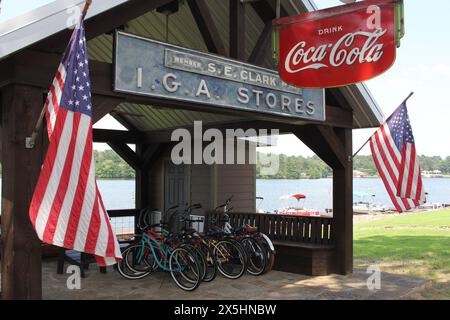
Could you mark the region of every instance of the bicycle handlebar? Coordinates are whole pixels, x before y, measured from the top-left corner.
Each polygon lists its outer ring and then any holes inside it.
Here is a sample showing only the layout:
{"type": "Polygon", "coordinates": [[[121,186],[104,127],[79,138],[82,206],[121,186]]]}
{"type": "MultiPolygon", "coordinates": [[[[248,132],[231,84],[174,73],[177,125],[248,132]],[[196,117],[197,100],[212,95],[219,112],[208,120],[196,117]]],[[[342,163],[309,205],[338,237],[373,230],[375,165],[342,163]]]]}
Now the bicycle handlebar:
{"type": "Polygon", "coordinates": [[[195,223],[200,222],[204,222],[204,220],[200,219],[195,220],[191,219],[184,218],[182,219],[181,220],[181,221],[186,222],[195,223]]]}
{"type": "MultiPolygon", "coordinates": [[[[217,210],[225,207],[229,205],[229,203],[230,205],[232,200],[234,196],[235,195],[231,195],[228,199],[226,199],[224,204],[221,205],[216,207],[215,210],[217,210]]],[[[227,211],[229,211],[233,208],[227,208],[227,211]]]]}
{"type": "Polygon", "coordinates": [[[187,208],[192,209],[198,209],[202,208],[202,205],[198,203],[199,204],[194,204],[187,208]]]}
{"type": "Polygon", "coordinates": [[[166,212],[174,209],[179,208],[179,205],[175,205],[171,207],[166,210],[166,212]]]}

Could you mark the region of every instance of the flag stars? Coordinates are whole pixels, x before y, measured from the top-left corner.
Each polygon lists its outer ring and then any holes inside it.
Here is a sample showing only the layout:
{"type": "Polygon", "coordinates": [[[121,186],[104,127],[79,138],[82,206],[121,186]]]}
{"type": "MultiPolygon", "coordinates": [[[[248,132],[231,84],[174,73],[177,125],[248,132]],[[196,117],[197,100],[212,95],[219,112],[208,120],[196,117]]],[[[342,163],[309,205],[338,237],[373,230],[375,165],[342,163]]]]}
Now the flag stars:
{"type": "Polygon", "coordinates": [[[77,36],[70,47],[70,52],[68,53],[66,61],[62,61],[65,65],[67,74],[66,81],[67,81],[65,90],[63,92],[60,105],[65,107],[75,112],[81,112],[91,116],[92,112],[92,101],[91,103],[92,96],[90,91],[91,85],[89,77],[88,60],[86,49],[87,40],[84,36],[83,30],[78,30],[77,36]]]}

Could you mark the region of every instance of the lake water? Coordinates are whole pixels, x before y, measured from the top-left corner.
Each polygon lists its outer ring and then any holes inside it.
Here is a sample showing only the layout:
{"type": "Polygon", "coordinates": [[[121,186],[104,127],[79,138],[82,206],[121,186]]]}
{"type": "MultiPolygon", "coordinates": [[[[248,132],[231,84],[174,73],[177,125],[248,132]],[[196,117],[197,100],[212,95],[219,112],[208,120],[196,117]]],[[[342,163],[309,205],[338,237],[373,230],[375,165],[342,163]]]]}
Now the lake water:
{"type": "MultiPolygon", "coordinates": [[[[256,203],[259,209],[263,209],[268,211],[272,211],[279,208],[281,204],[279,200],[281,196],[291,194],[301,193],[306,195],[305,207],[322,211],[332,207],[332,179],[304,180],[263,180],[257,179],[257,196],[265,198],[262,202],[258,200],[256,203]]],[[[98,182],[107,210],[133,208],[135,201],[135,184],[133,180],[99,180],[98,182]]],[[[426,190],[429,194],[428,201],[433,202],[450,203],[450,179],[446,178],[425,178],[423,180],[426,190]]],[[[392,206],[389,198],[381,179],[359,179],[354,179],[354,191],[364,192],[375,195],[375,202],[392,206]]],[[[294,205],[296,201],[292,200],[294,205]]]]}
{"type": "MultiPolygon", "coordinates": [[[[284,195],[300,193],[305,194],[307,197],[304,204],[306,208],[324,211],[325,209],[332,208],[332,179],[306,180],[261,180],[257,179],[257,196],[265,198],[263,201],[256,201],[257,208],[269,211],[273,211],[281,207],[280,197],[284,195]]],[[[99,180],[98,184],[104,200],[107,210],[119,209],[135,208],[135,182],[132,180],[99,180]]],[[[354,191],[365,192],[371,195],[375,195],[374,202],[387,205],[393,207],[381,179],[354,179],[354,191]]],[[[450,179],[434,179],[424,178],[424,184],[427,192],[429,193],[428,200],[430,202],[450,203],[450,179]]],[[[112,218],[112,226],[115,231],[119,233],[126,233],[131,232],[134,228],[134,218],[112,218]]],[[[293,199],[288,203],[294,205],[297,201],[293,199]]]]}
{"type": "MultiPolygon", "coordinates": [[[[279,208],[281,204],[279,198],[284,195],[299,193],[305,194],[307,198],[305,201],[305,207],[322,211],[332,207],[332,179],[306,180],[263,180],[257,179],[257,195],[264,198],[263,202],[257,201],[257,208],[272,211],[279,208]]],[[[135,190],[134,181],[130,180],[99,180],[99,187],[104,198],[105,204],[108,209],[121,209],[134,207],[135,196],[134,191],[135,190]]],[[[354,179],[354,191],[364,192],[375,195],[374,202],[387,205],[391,207],[390,199],[382,182],[381,179],[354,179]]],[[[424,178],[425,191],[429,193],[428,201],[433,202],[450,203],[450,179],[436,179],[424,178]]],[[[292,200],[294,205],[296,201],[292,200]]]]}

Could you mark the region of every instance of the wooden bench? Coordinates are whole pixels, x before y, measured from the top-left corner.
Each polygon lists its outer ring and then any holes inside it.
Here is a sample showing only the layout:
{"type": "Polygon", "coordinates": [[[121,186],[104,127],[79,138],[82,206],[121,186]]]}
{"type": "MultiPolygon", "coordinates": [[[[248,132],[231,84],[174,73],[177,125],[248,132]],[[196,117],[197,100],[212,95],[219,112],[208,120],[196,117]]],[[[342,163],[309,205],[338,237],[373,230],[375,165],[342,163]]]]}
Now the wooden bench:
{"type": "Polygon", "coordinates": [[[334,253],[334,245],[315,244],[283,241],[278,241],[273,241],[276,251],[275,264],[273,269],[279,271],[316,276],[324,276],[335,272],[333,267],[335,258],[334,253]]]}
{"type": "MultiPolygon", "coordinates": [[[[91,263],[96,263],[94,256],[89,254],[83,253],[73,250],[69,250],[61,248],[58,256],[57,265],[57,274],[64,274],[64,267],[65,261],[72,265],[76,265],[80,267],[81,278],[85,278],[85,270],[88,270],[91,263]]],[[[129,246],[131,242],[119,242],[119,245],[122,251],[129,246]]],[[[107,273],[107,267],[99,267],[100,273],[107,273]]]]}
{"type": "MultiPolygon", "coordinates": [[[[95,263],[95,258],[91,255],[73,250],[68,250],[61,248],[58,258],[57,267],[57,274],[64,274],[64,265],[66,261],[70,264],[80,267],[81,278],[85,278],[85,270],[88,270],[91,263],[95,263]]],[[[107,273],[106,267],[99,267],[100,273],[107,273]]]]}
{"type": "MultiPolygon", "coordinates": [[[[335,273],[335,249],[333,235],[333,219],[328,217],[310,217],[262,213],[238,213],[228,212],[229,222],[233,227],[237,227],[247,224],[257,227],[259,231],[267,235],[273,241],[276,251],[274,270],[315,276],[321,276],[335,273]]],[[[223,213],[216,211],[211,211],[207,213],[206,226],[220,225],[223,218],[223,213]]]]}

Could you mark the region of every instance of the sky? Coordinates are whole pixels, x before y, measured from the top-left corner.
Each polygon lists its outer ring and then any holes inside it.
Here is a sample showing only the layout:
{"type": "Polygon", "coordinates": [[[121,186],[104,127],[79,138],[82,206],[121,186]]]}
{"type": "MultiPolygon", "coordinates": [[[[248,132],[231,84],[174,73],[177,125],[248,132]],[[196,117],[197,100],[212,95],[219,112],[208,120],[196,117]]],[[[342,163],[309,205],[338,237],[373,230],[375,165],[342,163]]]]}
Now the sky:
{"type": "MultiPolygon", "coordinates": [[[[408,101],[408,108],[416,142],[417,153],[432,156],[450,156],[450,143],[446,143],[450,136],[450,99],[446,95],[450,90],[450,52],[448,11],[450,13],[450,1],[446,0],[421,1],[416,0],[405,0],[405,10],[406,34],[402,40],[401,46],[397,51],[397,58],[393,67],[382,75],[366,83],[387,118],[412,90],[416,94],[408,101]]],[[[1,0],[0,22],[4,21],[50,2],[52,0],[1,0]]],[[[314,154],[293,135],[279,137],[277,147],[259,149],[264,152],[284,153],[290,155],[297,155],[310,156],[314,154]]],[[[371,136],[376,129],[366,129],[364,130],[355,130],[353,136],[353,147],[355,151],[371,136]]],[[[118,124],[110,117],[105,117],[94,127],[111,128],[119,128],[118,124]]],[[[342,4],[339,0],[315,0],[320,9],[342,4]]],[[[367,146],[360,154],[370,155],[370,150],[367,146]]],[[[97,150],[103,147],[96,145],[97,150]]]]}

